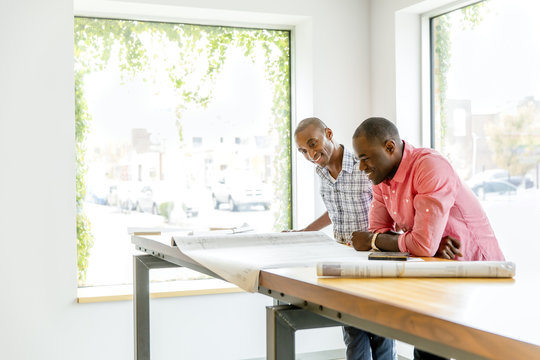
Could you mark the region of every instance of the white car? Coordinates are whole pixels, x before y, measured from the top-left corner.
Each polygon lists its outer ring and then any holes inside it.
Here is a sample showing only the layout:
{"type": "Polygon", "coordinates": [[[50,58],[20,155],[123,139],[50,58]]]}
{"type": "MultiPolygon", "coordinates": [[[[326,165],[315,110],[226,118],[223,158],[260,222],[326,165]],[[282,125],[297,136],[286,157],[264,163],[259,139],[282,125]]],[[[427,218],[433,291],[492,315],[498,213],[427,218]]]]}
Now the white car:
{"type": "Polygon", "coordinates": [[[266,211],[270,208],[271,200],[271,190],[269,185],[264,183],[250,173],[239,172],[232,173],[227,176],[220,179],[212,188],[212,198],[215,209],[219,209],[221,204],[228,204],[230,211],[238,211],[241,207],[263,206],[266,211]]]}

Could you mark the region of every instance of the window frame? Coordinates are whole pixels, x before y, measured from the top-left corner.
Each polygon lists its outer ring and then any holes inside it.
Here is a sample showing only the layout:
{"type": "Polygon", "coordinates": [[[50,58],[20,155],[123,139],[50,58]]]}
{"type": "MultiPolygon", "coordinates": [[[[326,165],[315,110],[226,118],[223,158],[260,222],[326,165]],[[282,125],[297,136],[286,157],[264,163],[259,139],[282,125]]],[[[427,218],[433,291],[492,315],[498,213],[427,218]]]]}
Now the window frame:
{"type": "Polygon", "coordinates": [[[437,17],[462,8],[485,1],[483,0],[460,0],[426,12],[422,14],[420,18],[421,26],[421,37],[420,41],[421,59],[421,114],[421,130],[422,146],[426,147],[433,148],[434,144],[434,101],[433,90],[434,84],[433,75],[432,42],[432,38],[431,23],[433,18],[437,17]]]}
{"type": "MultiPolygon", "coordinates": [[[[216,10],[208,9],[202,12],[198,12],[178,6],[164,6],[132,4],[117,4],[110,6],[100,4],[94,5],[84,1],[76,0],[74,4],[73,20],[77,17],[85,17],[98,19],[172,23],[207,26],[221,26],[262,30],[277,30],[289,32],[289,101],[290,107],[289,126],[290,140],[289,155],[291,171],[288,179],[290,186],[289,194],[290,198],[290,209],[289,213],[290,221],[293,227],[297,226],[298,213],[297,188],[298,177],[295,172],[297,156],[293,148],[294,140],[292,136],[293,130],[296,123],[296,68],[296,28],[294,24],[302,20],[297,18],[292,19],[288,16],[276,16],[277,20],[268,22],[269,16],[263,16],[265,21],[257,20],[258,16],[254,16],[254,22],[245,22],[246,15],[242,13],[230,13],[224,18],[221,13],[216,17],[216,10]],[[189,13],[194,17],[186,17],[189,13]]],[[[240,292],[235,286],[229,287],[209,281],[215,279],[203,279],[201,280],[180,280],[172,281],[173,285],[160,292],[159,297],[170,297],[204,295],[240,292]],[[205,282],[209,284],[205,286],[194,285],[201,290],[197,292],[191,291],[191,286],[182,285],[182,283],[205,282]]],[[[110,295],[110,285],[78,287],[78,302],[93,302],[127,300],[131,295],[123,289],[123,285],[114,285],[122,295],[120,297],[116,294],[110,295]],[[90,295],[88,295],[89,288],[93,288],[90,295]]]]}

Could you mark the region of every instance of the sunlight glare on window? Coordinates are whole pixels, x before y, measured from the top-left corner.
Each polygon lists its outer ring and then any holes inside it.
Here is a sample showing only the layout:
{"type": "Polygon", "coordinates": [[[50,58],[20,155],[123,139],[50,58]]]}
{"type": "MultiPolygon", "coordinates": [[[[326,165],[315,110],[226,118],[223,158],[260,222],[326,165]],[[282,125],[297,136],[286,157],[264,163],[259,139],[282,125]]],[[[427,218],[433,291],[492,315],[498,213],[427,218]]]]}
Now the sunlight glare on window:
{"type": "MultiPolygon", "coordinates": [[[[203,232],[215,228],[231,228],[246,225],[256,231],[267,232],[288,228],[290,224],[290,137],[289,31],[83,18],[75,18],[75,72],[77,147],[77,218],[79,283],[84,286],[130,283],[132,278],[132,255],[135,251],[127,232],[128,227],[137,228],[153,227],[174,229],[182,233],[203,232]]],[[[186,269],[160,271],[161,278],[201,278],[200,274],[186,269]]]]}
{"type": "Polygon", "coordinates": [[[533,0],[491,0],[481,2],[435,17],[431,19],[432,89],[432,145],[449,159],[461,177],[481,200],[505,254],[510,259],[517,249],[538,249],[538,242],[532,239],[525,231],[540,218],[539,166],[540,162],[540,65],[540,23],[537,18],[540,13],[540,2],[533,0]]]}

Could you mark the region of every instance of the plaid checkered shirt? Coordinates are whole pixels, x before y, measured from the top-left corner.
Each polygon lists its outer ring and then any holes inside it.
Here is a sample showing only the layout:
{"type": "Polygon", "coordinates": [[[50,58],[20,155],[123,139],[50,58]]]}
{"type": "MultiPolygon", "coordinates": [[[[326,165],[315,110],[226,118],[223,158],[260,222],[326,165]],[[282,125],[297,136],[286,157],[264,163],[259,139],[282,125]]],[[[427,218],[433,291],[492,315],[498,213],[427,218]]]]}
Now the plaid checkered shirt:
{"type": "Polygon", "coordinates": [[[341,145],[344,149],[342,164],[342,169],[336,180],[331,176],[328,169],[318,166],[316,168],[316,173],[321,178],[320,191],[321,196],[328,212],[333,225],[334,239],[339,242],[351,246],[352,232],[357,231],[367,231],[368,227],[368,217],[369,207],[372,200],[372,187],[371,183],[365,174],[359,170],[359,160],[355,158],[352,152],[341,145]]]}

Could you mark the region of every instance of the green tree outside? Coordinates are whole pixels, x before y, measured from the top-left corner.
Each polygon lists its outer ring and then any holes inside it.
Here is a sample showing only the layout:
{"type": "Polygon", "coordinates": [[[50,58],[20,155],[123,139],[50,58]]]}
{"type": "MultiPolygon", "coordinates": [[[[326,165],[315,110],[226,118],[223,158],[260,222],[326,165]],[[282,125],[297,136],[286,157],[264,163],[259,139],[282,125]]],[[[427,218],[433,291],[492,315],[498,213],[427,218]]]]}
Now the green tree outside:
{"type": "Polygon", "coordinates": [[[486,132],[488,135],[488,139],[493,155],[493,160],[498,167],[505,169],[512,175],[525,175],[526,172],[536,166],[539,159],[535,149],[540,148],[540,115],[533,102],[529,102],[521,105],[515,114],[504,113],[499,116],[492,122],[486,125],[486,132]]]}

